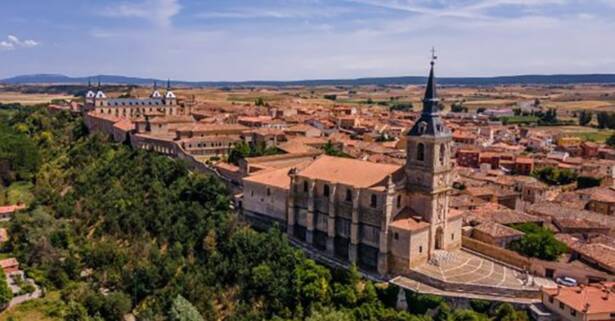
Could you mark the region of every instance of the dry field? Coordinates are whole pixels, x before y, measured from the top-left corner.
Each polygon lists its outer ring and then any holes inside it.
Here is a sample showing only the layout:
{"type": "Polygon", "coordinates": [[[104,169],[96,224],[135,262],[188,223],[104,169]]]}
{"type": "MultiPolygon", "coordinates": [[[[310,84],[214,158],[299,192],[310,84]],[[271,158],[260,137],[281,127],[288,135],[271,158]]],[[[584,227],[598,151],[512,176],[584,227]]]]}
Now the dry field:
{"type": "Polygon", "coordinates": [[[19,103],[23,105],[32,105],[39,104],[48,103],[56,99],[65,99],[69,100],[75,97],[68,95],[59,95],[37,94],[28,94],[16,92],[0,92],[0,103],[19,103]]]}
{"type": "Polygon", "coordinates": [[[555,108],[559,110],[574,111],[584,110],[599,111],[615,111],[615,101],[609,101],[587,100],[582,100],[580,101],[571,101],[557,102],[549,101],[545,103],[546,106],[555,108]]]}
{"type": "MultiPolygon", "coordinates": [[[[293,106],[307,106],[330,107],[336,105],[351,105],[369,107],[368,100],[374,104],[387,105],[390,101],[412,102],[416,109],[420,108],[421,100],[425,90],[423,86],[409,85],[411,86],[390,86],[386,87],[374,86],[341,87],[331,86],[301,87],[276,87],[222,89],[216,88],[193,88],[177,87],[173,89],[179,98],[193,100],[199,103],[226,105],[246,105],[253,104],[259,98],[276,107],[293,106]],[[337,95],[337,100],[333,101],[324,98],[325,95],[337,95]]],[[[583,85],[573,86],[505,86],[483,87],[463,87],[441,86],[438,91],[442,102],[447,110],[454,101],[463,101],[471,113],[479,108],[510,108],[521,102],[527,103],[539,99],[542,106],[559,109],[561,117],[574,117],[573,112],[582,110],[599,111],[615,111],[615,86],[583,85]]],[[[54,99],[71,99],[69,94],[27,94],[14,91],[0,92],[0,103],[17,102],[28,105],[48,102],[54,99]]],[[[152,93],[152,86],[135,88],[127,92],[107,92],[108,97],[116,97],[127,94],[136,97],[147,97],[152,93]]],[[[158,88],[164,93],[164,83],[158,88]]]]}

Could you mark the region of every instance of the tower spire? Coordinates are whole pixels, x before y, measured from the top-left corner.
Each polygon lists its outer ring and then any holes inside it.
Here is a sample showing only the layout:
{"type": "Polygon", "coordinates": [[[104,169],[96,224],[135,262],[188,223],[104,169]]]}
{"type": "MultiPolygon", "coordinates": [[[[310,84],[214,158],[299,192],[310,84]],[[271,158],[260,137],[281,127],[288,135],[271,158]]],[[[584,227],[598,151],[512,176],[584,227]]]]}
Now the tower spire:
{"type": "Polygon", "coordinates": [[[420,117],[407,135],[412,136],[421,136],[425,135],[436,136],[446,136],[450,135],[450,131],[445,127],[439,113],[439,99],[437,95],[435,74],[434,69],[435,61],[437,58],[434,47],[431,52],[430,70],[428,80],[426,86],[425,95],[423,99],[423,108],[420,117]]]}
{"type": "Polygon", "coordinates": [[[439,108],[438,105],[439,100],[437,96],[436,83],[434,74],[434,70],[435,60],[438,58],[435,54],[435,48],[432,47],[431,53],[430,70],[429,76],[426,87],[425,95],[423,101],[423,114],[430,114],[437,113],[439,108]]]}
{"type": "Polygon", "coordinates": [[[167,83],[167,88],[166,88],[168,92],[170,90],[171,86],[170,82],[170,78],[168,78],[167,83]]]}
{"type": "Polygon", "coordinates": [[[157,90],[157,82],[158,81],[154,80],[154,84],[153,87],[154,91],[157,90]]]}
{"type": "Polygon", "coordinates": [[[92,88],[91,83],[91,78],[88,78],[88,89],[91,89],[92,88]]]}

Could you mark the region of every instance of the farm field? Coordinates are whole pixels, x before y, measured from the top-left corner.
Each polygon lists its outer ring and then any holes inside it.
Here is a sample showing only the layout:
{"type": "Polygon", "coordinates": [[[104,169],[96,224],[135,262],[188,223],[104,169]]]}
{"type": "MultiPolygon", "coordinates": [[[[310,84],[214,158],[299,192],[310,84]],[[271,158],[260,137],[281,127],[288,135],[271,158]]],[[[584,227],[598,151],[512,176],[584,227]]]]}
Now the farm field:
{"type": "Polygon", "coordinates": [[[23,105],[33,105],[47,103],[57,99],[73,99],[74,97],[70,95],[39,94],[29,94],[17,92],[0,92],[0,103],[6,104],[13,103],[19,103],[23,105]]]}

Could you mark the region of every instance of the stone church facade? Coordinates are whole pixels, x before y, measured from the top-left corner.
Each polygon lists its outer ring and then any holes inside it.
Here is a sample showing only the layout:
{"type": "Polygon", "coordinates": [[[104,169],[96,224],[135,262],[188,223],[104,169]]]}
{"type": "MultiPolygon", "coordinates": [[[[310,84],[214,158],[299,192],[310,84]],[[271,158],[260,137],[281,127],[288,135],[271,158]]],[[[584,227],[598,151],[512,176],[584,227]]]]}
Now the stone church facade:
{"type": "Polygon", "coordinates": [[[275,202],[270,191],[268,179],[274,181],[278,186],[288,186],[285,212],[271,213],[260,211],[261,207],[246,206],[243,212],[260,219],[275,218],[276,224],[284,224],[289,237],[318,250],[328,256],[347,262],[355,263],[363,269],[376,271],[383,276],[408,272],[412,267],[425,263],[441,254],[461,247],[461,214],[448,208],[449,196],[452,184],[452,162],[451,158],[452,136],[440,117],[432,62],[421,115],[407,136],[407,161],[405,166],[373,163],[353,159],[322,156],[299,168],[289,168],[287,179],[267,173],[244,179],[249,180],[244,189],[244,204],[256,204],[260,202],[275,202]]]}

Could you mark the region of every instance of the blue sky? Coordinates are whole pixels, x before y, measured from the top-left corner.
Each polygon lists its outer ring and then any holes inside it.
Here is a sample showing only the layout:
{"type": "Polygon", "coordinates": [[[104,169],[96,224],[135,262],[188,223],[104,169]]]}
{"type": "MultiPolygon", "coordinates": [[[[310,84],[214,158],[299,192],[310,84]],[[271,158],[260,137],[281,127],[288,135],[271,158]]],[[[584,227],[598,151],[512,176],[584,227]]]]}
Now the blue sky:
{"type": "Polygon", "coordinates": [[[425,75],[428,65],[430,47],[435,46],[438,52],[438,74],[449,76],[478,76],[567,73],[615,73],[615,0],[200,0],[20,0],[3,2],[0,6],[0,78],[21,74],[40,73],[60,73],[74,76],[109,74],[191,80],[280,80],[382,76],[425,75]]]}

